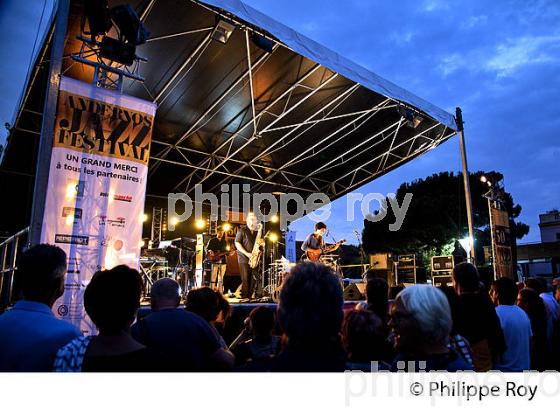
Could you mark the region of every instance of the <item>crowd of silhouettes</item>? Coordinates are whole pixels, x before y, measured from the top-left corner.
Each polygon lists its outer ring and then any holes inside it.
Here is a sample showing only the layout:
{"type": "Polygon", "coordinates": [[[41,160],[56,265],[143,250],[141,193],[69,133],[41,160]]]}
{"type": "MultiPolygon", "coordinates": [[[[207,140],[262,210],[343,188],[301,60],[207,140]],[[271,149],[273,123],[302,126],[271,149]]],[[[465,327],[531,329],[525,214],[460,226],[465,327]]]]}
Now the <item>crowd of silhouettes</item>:
{"type": "Polygon", "coordinates": [[[468,262],[454,266],[452,287],[435,287],[424,283],[396,289],[372,272],[367,274],[366,302],[344,305],[342,286],[338,277],[330,268],[319,263],[305,262],[297,264],[283,280],[277,306],[263,305],[251,310],[234,338],[228,337],[226,329],[232,318],[230,303],[220,292],[204,287],[189,291],[183,306],[180,285],[171,278],[160,279],[151,286],[150,313],[140,318],[138,314],[142,292],[142,280],[138,271],[123,265],[96,272],[86,286],[83,297],[85,312],[96,328],[95,334],[84,334],[67,322],[56,318],[52,311],[55,301],[63,295],[66,271],[66,255],[60,248],[50,245],[37,245],[24,252],[19,260],[17,273],[21,281],[22,299],[0,317],[0,371],[114,372],[197,371],[286,372],[398,371],[463,370],[488,371],[558,370],[560,353],[560,283],[531,278],[520,284],[505,276],[486,286],[481,282],[476,267],[468,262]]]}

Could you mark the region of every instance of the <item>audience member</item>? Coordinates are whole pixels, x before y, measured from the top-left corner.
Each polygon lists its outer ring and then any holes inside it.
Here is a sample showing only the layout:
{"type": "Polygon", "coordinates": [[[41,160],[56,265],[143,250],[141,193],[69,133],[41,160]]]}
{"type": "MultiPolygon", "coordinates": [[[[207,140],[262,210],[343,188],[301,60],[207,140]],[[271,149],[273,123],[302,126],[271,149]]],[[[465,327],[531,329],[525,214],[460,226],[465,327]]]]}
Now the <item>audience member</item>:
{"type": "Polygon", "coordinates": [[[517,299],[517,304],[527,315],[530,321],[532,333],[531,354],[531,369],[541,371],[546,370],[547,365],[551,358],[549,346],[547,338],[547,314],[545,304],[542,299],[536,291],[530,288],[525,288],[520,290],[517,299]]]}
{"type": "Polygon", "coordinates": [[[179,284],[171,278],[158,279],[152,286],[150,295],[151,307],[151,313],[134,324],[131,329],[131,333],[134,339],[146,346],[161,351],[165,351],[176,360],[177,368],[182,371],[218,370],[232,369],[233,359],[232,353],[222,347],[221,343],[211,325],[198,315],[179,307],[181,290],[179,284]]]}
{"type": "Polygon", "coordinates": [[[55,371],[68,372],[80,371],[85,372],[118,372],[159,371],[172,370],[167,361],[155,352],[136,341],[130,334],[130,327],[136,316],[140,301],[142,282],[139,272],[124,265],[120,265],[109,270],[99,271],[94,274],[84,293],[84,303],[85,309],[90,318],[97,327],[99,334],[95,336],[80,337],[72,341],[58,351],[55,362],[55,371]]]}
{"type": "Polygon", "coordinates": [[[506,350],[498,358],[494,364],[494,369],[504,371],[517,372],[530,369],[530,346],[532,333],[530,320],[526,313],[519,307],[515,305],[518,292],[517,286],[513,280],[506,277],[502,277],[493,282],[490,293],[492,300],[496,306],[496,312],[499,318],[504,335],[506,344],[506,350]]]}
{"type": "Polygon", "coordinates": [[[552,286],[549,286],[545,278],[527,278],[524,283],[525,288],[533,289],[541,298],[545,304],[547,327],[547,343],[549,350],[553,350],[555,332],[559,324],[560,316],[560,305],[554,295],[552,286]]]}
{"type": "Polygon", "coordinates": [[[223,349],[229,350],[227,345],[218,329],[222,327],[224,322],[230,314],[230,306],[228,302],[219,291],[216,291],[208,287],[201,287],[190,291],[187,295],[185,305],[187,310],[200,316],[210,324],[223,349]]]}
{"type": "Polygon", "coordinates": [[[465,312],[460,299],[453,287],[443,286],[439,288],[445,295],[450,306],[453,324],[450,336],[450,348],[454,349],[457,353],[461,355],[464,360],[471,365],[473,365],[472,351],[468,340],[459,333],[458,329],[464,327],[465,317],[465,312]]]}
{"type": "Polygon", "coordinates": [[[230,347],[235,356],[237,365],[241,366],[249,363],[253,366],[265,365],[274,357],[278,354],[281,348],[281,341],[279,336],[273,335],[275,327],[275,314],[273,310],[265,306],[259,306],[252,310],[245,322],[245,327],[239,336],[230,347]]]}
{"type": "Polygon", "coordinates": [[[464,262],[456,265],[452,271],[453,286],[456,291],[465,312],[464,321],[456,328],[457,332],[467,339],[472,350],[474,367],[476,371],[487,371],[493,369],[493,363],[505,350],[505,342],[503,332],[493,304],[486,292],[481,291],[480,281],[478,271],[473,264],[464,262]]]}
{"type": "Polygon", "coordinates": [[[451,311],[445,295],[435,287],[427,285],[414,285],[401,290],[391,307],[390,324],[393,329],[395,347],[398,353],[393,362],[391,369],[395,371],[444,370],[448,371],[469,370],[474,369],[459,354],[449,347],[449,340],[452,327],[451,311]]]}
{"type": "Polygon", "coordinates": [[[386,362],[388,348],[387,345],[384,324],[376,314],[368,310],[354,310],[348,312],[344,320],[342,327],[342,340],[346,353],[346,370],[359,370],[367,372],[374,370],[388,370],[390,367],[386,362]]]}
{"type": "Polygon", "coordinates": [[[286,277],[280,293],[277,316],[281,328],[285,334],[286,344],[282,351],[273,361],[271,365],[271,371],[343,371],[345,367],[345,357],[340,338],[340,332],[343,316],[343,294],[341,285],[335,273],[328,267],[322,264],[310,262],[297,264],[286,277]]]}
{"type": "Polygon", "coordinates": [[[387,323],[388,315],[388,305],[389,287],[388,283],[384,278],[372,277],[367,279],[366,290],[366,297],[368,309],[377,315],[381,319],[382,323],[387,323]]]}
{"type": "Polygon", "coordinates": [[[80,331],[72,325],[64,321],[56,319],[51,309],[55,301],[63,295],[66,271],[66,254],[62,249],[51,245],[42,244],[32,247],[20,255],[16,274],[21,281],[23,300],[18,301],[11,310],[0,316],[0,371],[7,372],[23,371],[34,372],[51,371],[56,354],[59,349],[71,340],[81,335],[80,331]]]}

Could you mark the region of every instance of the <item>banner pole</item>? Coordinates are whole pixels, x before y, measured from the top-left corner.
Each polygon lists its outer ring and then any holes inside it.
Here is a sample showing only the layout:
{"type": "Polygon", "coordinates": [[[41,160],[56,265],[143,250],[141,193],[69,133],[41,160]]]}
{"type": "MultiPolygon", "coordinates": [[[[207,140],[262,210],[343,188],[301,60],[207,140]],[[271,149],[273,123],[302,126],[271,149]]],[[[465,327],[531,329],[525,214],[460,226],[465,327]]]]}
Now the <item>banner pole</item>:
{"type": "Polygon", "coordinates": [[[469,235],[469,239],[471,243],[470,255],[469,256],[469,262],[476,264],[475,255],[473,224],[472,205],[467,158],[464,137],[464,133],[462,111],[460,107],[457,107],[455,120],[457,125],[462,163],[462,169],[464,185],[466,206],[469,235]]]}
{"type": "Polygon", "coordinates": [[[37,158],[37,162],[34,186],[34,190],[28,240],[28,245],[31,246],[40,243],[41,234],[46,198],[48,190],[48,182],[53,143],[53,136],[61,77],[61,72],[65,40],[69,15],[69,0],[59,0],[55,21],[55,28],[52,40],[52,46],[50,58],[49,75],[43,112],[43,116],[37,158]]]}

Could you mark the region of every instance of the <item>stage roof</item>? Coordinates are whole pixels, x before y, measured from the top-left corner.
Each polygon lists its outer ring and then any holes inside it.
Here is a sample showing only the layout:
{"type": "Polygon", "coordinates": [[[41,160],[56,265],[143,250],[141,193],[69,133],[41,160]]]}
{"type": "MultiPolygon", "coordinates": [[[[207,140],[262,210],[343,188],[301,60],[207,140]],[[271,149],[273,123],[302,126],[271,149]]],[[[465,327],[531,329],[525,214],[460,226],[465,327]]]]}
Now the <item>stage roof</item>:
{"type": "MultiPolygon", "coordinates": [[[[194,184],[201,183],[205,192],[219,192],[221,183],[250,183],[252,192],[323,192],[334,200],[435,147],[456,133],[456,126],[452,115],[356,64],[237,0],[143,0],[131,2],[151,33],[150,41],[137,49],[137,54],[149,59],[139,67],[145,82],[126,80],[123,93],[157,102],[158,107],[154,129],[148,184],[148,196],[163,197],[170,192],[194,192],[194,184]],[[211,38],[215,27],[222,19],[236,26],[225,45],[211,38]],[[422,120],[414,129],[402,115],[405,111],[422,120]],[[267,51],[264,39],[271,40],[272,50],[267,51]]],[[[35,156],[42,106],[42,94],[47,78],[49,35],[47,35],[27,88],[29,96],[20,107],[3,160],[3,168],[33,176],[34,161],[20,161],[35,156]]],[[[72,1],[62,70],[65,75],[88,82],[92,82],[93,70],[67,57],[78,51],[82,5],[82,1],[72,1]]],[[[110,5],[123,2],[109,1],[110,5]]]]}

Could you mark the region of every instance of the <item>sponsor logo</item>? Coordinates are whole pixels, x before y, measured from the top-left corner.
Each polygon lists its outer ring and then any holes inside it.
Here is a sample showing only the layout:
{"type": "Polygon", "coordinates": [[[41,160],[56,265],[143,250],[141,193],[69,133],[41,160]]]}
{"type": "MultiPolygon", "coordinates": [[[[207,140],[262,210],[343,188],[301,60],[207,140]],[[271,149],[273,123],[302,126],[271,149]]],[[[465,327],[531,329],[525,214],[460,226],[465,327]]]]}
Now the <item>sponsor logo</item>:
{"type": "Polygon", "coordinates": [[[60,234],[56,234],[55,237],[55,243],[70,244],[82,245],[87,246],[89,243],[89,237],[87,236],[74,235],[60,234]]]}
{"type": "Polygon", "coordinates": [[[113,197],[114,200],[119,201],[127,202],[131,202],[133,198],[131,195],[127,195],[115,194],[113,197]]]}
{"type": "Polygon", "coordinates": [[[57,311],[58,315],[63,317],[67,315],[68,315],[69,309],[67,305],[63,304],[62,304],[58,307],[57,311]]]}
{"type": "MultiPolygon", "coordinates": [[[[113,200],[118,201],[128,202],[132,202],[133,198],[131,195],[117,194],[113,194],[112,197],[113,200]]],[[[110,198],[111,194],[107,192],[100,192],[100,197],[106,198],[110,198]]]]}
{"type": "Polygon", "coordinates": [[[99,221],[99,225],[102,226],[106,226],[119,227],[124,228],[126,223],[126,218],[122,217],[118,217],[113,219],[108,219],[106,215],[101,215],[99,221]]]}
{"type": "Polygon", "coordinates": [[[81,208],[65,207],[63,207],[62,212],[62,217],[66,218],[70,216],[71,216],[75,219],[81,219],[82,217],[82,212],[83,212],[81,208]]]}

